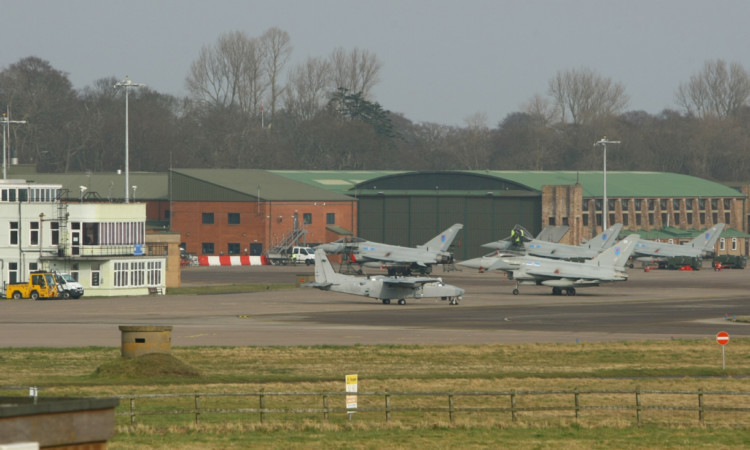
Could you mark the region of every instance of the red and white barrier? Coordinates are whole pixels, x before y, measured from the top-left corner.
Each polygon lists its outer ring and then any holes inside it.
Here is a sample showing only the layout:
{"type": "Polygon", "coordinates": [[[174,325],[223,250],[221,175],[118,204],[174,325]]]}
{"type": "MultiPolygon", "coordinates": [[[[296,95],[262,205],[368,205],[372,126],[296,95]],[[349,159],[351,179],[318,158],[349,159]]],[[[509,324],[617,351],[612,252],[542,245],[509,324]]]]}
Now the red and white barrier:
{"type": "Polygon", "coordinates": [[[269,263],[265,256],[246,256],[235,255],[231,256],[198,256],[198,262],[200,266],[237,266],[268,265],[269,263]]]}

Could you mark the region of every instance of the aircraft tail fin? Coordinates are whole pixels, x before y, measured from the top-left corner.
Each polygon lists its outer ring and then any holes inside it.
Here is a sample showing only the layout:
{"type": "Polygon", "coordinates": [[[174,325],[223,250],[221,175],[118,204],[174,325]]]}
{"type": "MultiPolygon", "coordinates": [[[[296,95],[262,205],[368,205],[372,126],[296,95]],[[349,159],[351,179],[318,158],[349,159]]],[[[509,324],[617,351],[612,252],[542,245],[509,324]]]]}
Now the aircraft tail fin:
{"type": "Polygon", "coordinates": [[[337,274],[328,259],[323,249],[315,249],[315,284],[330,284],[336,282],[337,274]]]}
{"type": "Polygon", "coordinates": [[[585,246],[593,250],[600,252],[613,246],[617,240],[619,234],[623,227],[623,223],[616,223],[586,243],[585,246]]]}
{"type": "Polygon", "coordinates": [[[725,226],[725,223],[719,223],[710,228],[695,238],[686,245],[701,249],[706,252],[713,252],[716,242],[720,236],[725,226]]]}
{"type": "Polygon", "coordinates": [[[624,239],[618,242],[598,255],[594,258],[586,262],[586,264],[601,266],[612,266],[617,268],[621,268],[625,266],[634,250],[637,242],[641,237],[637,234],[631,234],[624,239]]]}
{"type": "Polygon", "coordinates": [[[447,251],[458,233],[463,228],[463,224],[457,223],[447,229],[423,245],[416,247],[423,250],[444,251],[447,251]]]}

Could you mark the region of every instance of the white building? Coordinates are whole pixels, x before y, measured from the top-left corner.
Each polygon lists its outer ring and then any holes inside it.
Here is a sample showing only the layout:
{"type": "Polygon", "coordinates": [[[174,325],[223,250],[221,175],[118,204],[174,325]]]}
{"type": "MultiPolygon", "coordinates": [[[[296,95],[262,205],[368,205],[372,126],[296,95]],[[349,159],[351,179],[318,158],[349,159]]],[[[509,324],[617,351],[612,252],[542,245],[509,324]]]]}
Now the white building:
{"type": "Polygon", "coordinates": [[[71,273],[83,286],[87,296],[119,296],[148,294],[150,286],[163,292],[165,285],[166,256],[148,256],[145,240],[146,205],[142,203],[78,202],[61,202],[62,185],[29,183],[24,180],[0,180],[0,281],[3,287],[6,283],[27,280],[30,272],[36,270],[52,270],[71,273]]]}

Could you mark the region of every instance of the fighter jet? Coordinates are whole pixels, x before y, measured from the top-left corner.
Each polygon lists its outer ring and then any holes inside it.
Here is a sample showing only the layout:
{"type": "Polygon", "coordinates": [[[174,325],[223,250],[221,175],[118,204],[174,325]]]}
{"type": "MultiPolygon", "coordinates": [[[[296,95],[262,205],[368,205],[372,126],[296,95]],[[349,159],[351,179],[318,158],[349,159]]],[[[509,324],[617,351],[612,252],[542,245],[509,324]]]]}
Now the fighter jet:
{"type": "Polygon", "coordinates": [[[458,263],[461,265],[472,268],[482,267],[486,270],[500,270],[507,273],[509,279],[516,280],[516,285],[513,291],[514,296],[519,293],[518,285],[543,285],[552,287],[552,295],[575,295],[577,287],[597,286],[605,282],[623,281],[629,278],[625,270],[625,265],[635,248],[639,236],[634,234],[629,236],[590,260],[583,262],[578,262],[559,260],[528,255],[520,256],[507,255],[495,257],[489,266],[481,266],[489,261],[482,261],[484,257],[458,263]]]}
{"type": "Polygon", "coordinates": [[[523,236],[520,240],[520,243],[514,243],[511,237],[481,245],[484,247],[502,251],[512,251],[525,252],[522,244],[533,241],[539,241],[553,243],[559,242],[569,229],[569,226],[555,226],[547,225],[534,239],[531,234],[524,226],[516,224],[513,230],[523,230],[523,236]]]}
{"type": "Polygon", "coordinates": [[[639,240],[635,249],[635,259],[642,262],[651,262],[663,260],[670,257],[689,257],[702,258],[713,255],[715,249],[714,247],[726,224],[720,223],[710,228],[689,242],[681,245],[677,244],[672,244],[647,240],[639,240]]]}
{"type": "Polygon", "coordinates": [[[465,291],[455,286],[443,283],[441,279],[426,277],[390,277],[381,275],[375,276],[359,277],[336,273],[322,249],[315,249],[315,283],[303,283],[302,286],[313,287],[323,290],[338,292],[380,299],[383,304],[390,304],[391,299],[398,299],[398,304],[402,305],[406,303],[406,298],[424,298],[439,297],[448,301],[452,305],[457,305],[465,291]]]}
{"type": "Polygon", "coordinates": [[[458,232],[463,228],[463,224],[455,224],[426,243],[415,248],[405,247],[374,242],[359,238],[345,238],[329,243],[316,246],[328,253],[343,254],[356,264],[367,267],[386,267],[389,275],[403,274],[410,275],[413,269],[424,274],[429,274],[432,269],[431,265],[449,263],[453,261],[453,256],[448,250],[458,232]]]}
{"type": "MultiPolygon", "coordinates": [[[[601,252],[614,245],[623,225],[619,223],[614,225],[592,239],[586,242],[576,246],[534,239],[523,242],[523,249],[518,249],[526,254],[556,259],[589,259],[593,258],[601,252]]],[[[505,248],[504,241],[498,241],[482,245],[484,247],[501,250],[505,248]]]]}

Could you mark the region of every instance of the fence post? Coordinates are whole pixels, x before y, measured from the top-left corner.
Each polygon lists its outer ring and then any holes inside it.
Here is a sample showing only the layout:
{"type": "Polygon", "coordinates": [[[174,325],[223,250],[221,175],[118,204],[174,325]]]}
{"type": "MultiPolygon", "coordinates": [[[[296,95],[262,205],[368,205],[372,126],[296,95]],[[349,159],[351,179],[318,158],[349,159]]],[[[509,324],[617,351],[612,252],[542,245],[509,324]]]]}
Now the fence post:
{"type": "Polygon", "coordinates": [[[323,394],[323,400],[324,416],[324,420],[327,421],[328,421],[329,417],[328,404],[328,396],[327,394],[323,394]]]}
{"type": "Polygon", "coordinates": [[[641,398],[641,393],[640,386],[636,386],[636,392],[635,390],[636,402],[637,426],[641,426],[641,413],[642,409],[641,398]]]}
{"type": "Polygon", "coordinates": [[[704,408],[703,389],[699,387],[698,392],[698,403],[699,417],[699,421],[701,425],[704,425],[704,408]]]}
{"type": "Polygon", "coordinates": [[[264,389],[262,388],[259,393],[259,400],[260,418],[260,422],[263,423],[264,421],[265,398],[264,393],[264,389]]]}
{"type": "Polygon", "coordinates": [[[579,387],[576,386],[574,390],[574,396],[575,414],[575,418],[577,422],[579,419],[580,406],[579,395],[580,397],[579,387]]]}
{"type": "Polygon", "coordinates": [[[453,394],[449,394],[448,398],[449,408],[449,420],[452,424],[454,419],[453,415],[454,411],[454,399],[453,394]]]}
{"type": "Polygon", "coordinates": [[[195,421],[196,425],[200,425],[200,417],[201,413],[200,412],[201,408],[200,395],[201,394],[197,393],[195,395],[195,421]]]}
{"type": "Polygon", "coordinates": [[[512,421],[515,422],[517,421],[516,400],[516,389],[512,389],[510,395],[511,405],[512,421]]]}
{"type": "Polygon", "coordinates": [[[387,423],[390,419],[391,410],[391,406],[390,401],[391,401],[390,394],[388,390],[386,390],[385,393],[385,415],[386,413],[385,419],[387,423]]]}
{"type": "Polygon", "coordinates": [[[130,401],[130,421],[131,427],[135,426],[136,422],[135,413],[135,398],[131,396],[130,401]]]}

